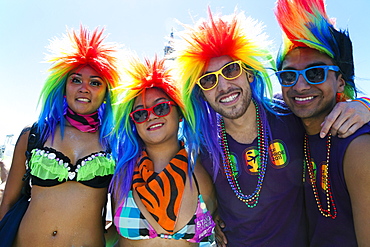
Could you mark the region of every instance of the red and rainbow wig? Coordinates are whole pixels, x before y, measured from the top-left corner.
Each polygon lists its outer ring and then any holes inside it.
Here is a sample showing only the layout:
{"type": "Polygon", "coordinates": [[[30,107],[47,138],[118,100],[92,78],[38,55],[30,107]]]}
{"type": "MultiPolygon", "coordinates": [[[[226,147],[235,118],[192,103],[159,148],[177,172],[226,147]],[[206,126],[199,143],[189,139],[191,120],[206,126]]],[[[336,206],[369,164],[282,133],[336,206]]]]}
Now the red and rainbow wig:
{"type": "Polygon", "coordinates": [[[118,52],[119,46],[116,44],[103,43],[105,36],[103,36],[104,29],[99,30],[98,28],[91,32],[86,28],[81,26],[79,32],[72,30],[68,30],[66,35],[59,39],[57,38],[53,39],[48,47],[50,53],[46,58],[46,62],[53,63],[49,70],[50,73],[41,92],[39,101],[42,107],[38,122],[38,125],[41,131],[43,140],[46,140],[50,134],[54,135],[56,125],[60,123],[62,136],[64,129],[64,116],[67,106],[64,98],[66,82],[70,71],[81,66],[89,66],[99,73],[106,83],[108,88],[106,98],[106,102],[101,105],[99,109],[99,117],[101,121],[100,132],[101,141],[112,130],[113,124],[113,115],[111,105],[111,89],[117,85],[119,80],[118,65],[118,52]]]}
{"type": "MultiPolygon", "coordinates": [[[[178,132],[179,140],[185,141],[185,147],[189,150],[197,150],[197,138],[194,130],[190,128],[188,117],[184,105],[181,100],[180,92],[175,86],[169,69],[166,68],[164,59],[159,60],[156,56],[152,62],[147,58],[143,63],[135,54],[130,54],[123,68],[122,81],[124,82],[114,90],[117,95],[117,102],[114,106],[115,125],[114,132],[112,136],[112,151],[113,155],[117,161],[116,171],[112,179],[111,188],[114,194],[115,198],[119,201],[125,198],[131,187],[133,172],[134,168],[144,146],[136,130],[135,124],[130,117],[130,113],[132,112],[135,99],[141,94],[144,98],[147,89],[155,88],[162,91],[172,100],[176,103],[179,114],[184,117],[178,132]]],[[[197,151],[193,152],[189,152],[189,171],[193,169],[197,155],[197,151]]]]}
{"type": "Polygon", "coordinates": [[[183,40],[175,42],[175,47],[176,67],[179,69],[178,74],[179,76],[178,81],[182,83],[182,88],[185,98],[185,104],[188,105],[193,89],[197,87],[196,82],[199,77],[204,73],[211,58],[218,57],[226,55],[231,57],[234,60],[241,60],[245,68],[258,73],[262,79],[261,85],[256,85],[256,94],[268,92],[270,96],[272,92],[271,83],[266,68],[274,69],[275,65],[269,50],[270,43],[267,39],[267,35],[263,32],[263,28],[262,24],[251,18],[245,16],[243,12],[225,16],[217,15],[213,15],[210,9],[208,9],[208,20],[201,19],[192,27],[184,24],[186,30],[178,34],[183,40]]]}
{"type": "Polygon", "coordinates": [[[263,33],[263,28],[262,24],[251,18],[246,17],[243,12],[237,13],[236,11],[230,15],[214,15],[208,8],[208,19],[201,19],[196,22],[194,26],[184,25],[185,30],[178,34],[183,40],[175,41],[174,52],[177,74],[178,76],[177,81],[181,86],[182,94],[184,102],[192,120],[191,124],[200,136],[203,147],[202,151],[206,150],[214,162],[215,171],[215,175],[219,166],[219,161],[222,156],[222,151],[219,144],[217,129],[217,114],[208,104],[205,100],[201,89],[196,83],[197,79],[205,73],[209,62],[211,58],[227,55],[234,60],[241,60],[243,68],[248,70],[254,73],[254,81],[249,84],[252,92],[252,96],[256,101],[267,109],[273,112],[271,99],[272,93],[272,87],[269,75],[267,71],[270,69],[272,74],[275,69],[275,63],[269,51],[270,42],[267,39],[267,35],[263,33]]]}
{"type": "Polygon", "coordinates": [[[277,58],[277,68],[280,70],[286,55],[293,49],[300,47],[306,47],[317,50],[331,58],[335,64],[339,67],[344,79],[346,83],[344,92],[338,95],[337,100],[342,101],[355,98],[357,91],[354,81],[354,68],[352,44],[347,31],[343,31],[335,29],[334,24],[334,19],[330,19],[327,15],[324,0],[278,0],[275,11],[276,18],[283,31],[283,43],[277,58]]]}
{"type": "Polygon", "coordinates": [[[81,26],[78,33],[72,29],[67,31],[67,34],[61,39],[53,39],[48,48],[50,55],[47,56],[46,61],[53,64],[49,70],[52,76],[56,75],[58,78],[62,78],[70,71],[81,66],[90,66],[104,78],[106,79],[109,88],[116,87],[118,82],[117,59],[114,53],[117,52],[117,48],[116,44],[104,44],[103,41],[107,37],[103,36],[104,29],[99,30],[98,28],[91,32],[85,27],[81,26]]]}

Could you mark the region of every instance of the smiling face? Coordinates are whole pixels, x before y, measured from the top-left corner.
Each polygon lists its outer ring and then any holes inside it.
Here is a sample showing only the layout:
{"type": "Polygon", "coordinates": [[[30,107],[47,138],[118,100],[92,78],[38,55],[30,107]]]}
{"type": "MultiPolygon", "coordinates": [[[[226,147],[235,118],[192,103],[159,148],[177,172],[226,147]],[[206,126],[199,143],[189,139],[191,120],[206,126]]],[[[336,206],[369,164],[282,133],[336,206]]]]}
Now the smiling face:
{"type": "Polygon", "coordinates": [[[74,69],[70,72],[67,79],[66,88],[66,97],[68,106],[75,112],[83,115],[90,114],[96,111],[100,106],[103,103],[107,89],[107,85],[97,72],[89,66],[85,66],[74,69]]]}
{"type": "MultiPolygon", "coordinates": [[[[207,101],[213,109],[224,117],[224,118],[235,119],[239,118],[245,114],[251,102],[251,96],[252,98],[251,89],[249,83],[253,81],[253,75],[243,71],[241,75],[234,79],[230,80],[226,79],[220,75],[218,75],[218,85],[214,88],[207,91],[203,91],[204,96],[207,101]]],[[[213,72],[218,70],[227,64],[233,61],[229,56],[223,56],[219,57],[211,58],[205,73],[213,72]]]]}
{"type": "MultiPolygon", "coordinates": [[[[337,76],[334,71],[329,70],[326,81],[320,84],[310,84],[300,75],[295,85],[290,87],[282,87],[282,93],[285,101],[295,115],[301,118],[305,124],[310,123],[311,126],[319,127],[321,123],[336,104],[336,93],[343,92],[345,83],[341,75],[337,76]]],[[[282,70],[300,70],[319,65],[333,65],[332,60],[327,55],[323,54],[316,50],[308,48],[301,48],[292,50],[288,53],[282,65],[282,70]]]]}
{"type": "MultiPolygon", "coordinates": [[[[180,116],[176,106],[171,106],[170,112],[167,116],[159,117],[154,114],[150,112],[148,120],[144,122],[139,124],[135,123],[135,125],[139,135],[143,141],[146,146],[156,144],[163,143],[168,141],[172,141],[176,144],[178,141],[178,132],[180,116]]],[[[164,92],[159,89],[154,88],[146,89],[145,94],[140,94],[135,100],[132,111],[140,109],[149,108],[161,102],[172,101],[164,92]]]]}

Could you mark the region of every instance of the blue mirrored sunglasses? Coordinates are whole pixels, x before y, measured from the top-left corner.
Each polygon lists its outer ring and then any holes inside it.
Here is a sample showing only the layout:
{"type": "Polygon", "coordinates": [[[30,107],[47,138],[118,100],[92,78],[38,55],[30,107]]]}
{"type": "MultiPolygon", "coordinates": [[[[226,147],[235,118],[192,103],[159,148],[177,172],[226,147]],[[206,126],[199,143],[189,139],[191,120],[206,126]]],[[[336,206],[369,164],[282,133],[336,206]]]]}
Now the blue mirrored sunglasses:
{"type": "Polygon", "coordinates": [[[340,70],[338,66],[330,65],[324,65],[320,66],[315,66],[311,67],[301,70],[285,70],[279,71],[275,73],[277,76],[280,84],[284,87],[290,87],[295,85],[298,80],[299,76],[302,75],[306,81],[310,84],[320,84],[326,81],[328,72],[330,70],[334,71],[338,71],[340,70]]]}

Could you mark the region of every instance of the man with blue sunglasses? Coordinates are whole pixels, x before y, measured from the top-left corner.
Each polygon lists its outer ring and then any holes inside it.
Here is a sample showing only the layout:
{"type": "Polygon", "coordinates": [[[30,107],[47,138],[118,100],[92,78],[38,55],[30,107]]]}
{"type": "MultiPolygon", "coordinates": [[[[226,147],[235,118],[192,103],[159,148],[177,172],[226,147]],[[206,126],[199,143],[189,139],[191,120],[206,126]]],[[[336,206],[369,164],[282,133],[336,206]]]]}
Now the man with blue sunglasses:
{"type": "Polygon", "coordinates": [[[326,14],[324,6],[324,0],[313,1],[305,0],[278,0],[276,15],[283,32],[288,36],[282,47],[287,47],[280,51],[277,66],[279,70],[276,74],[282,87],[282,92],[284,100],[294,114],[300,118],[306,131],[303,143],[304,159],[304,176],[305,200],[308,219],[308,238],[311,246],[367,246],[370,241],[370,212],[369,208],[370,200],[369,192],[370,188],[370,125],[366,124],[349,137],[341,139],[330,134],[324,140],[319,137],[322,122],[338,102],[349,99],[353,99],[357,91],[354,81],[354,67],[351,41],[346,31],[336,30],[326,14]],[[299,16],[292,17],[292,13],[300,13],[299,16]],[[290,24],[293,17],[295,25],[290,24]]]}

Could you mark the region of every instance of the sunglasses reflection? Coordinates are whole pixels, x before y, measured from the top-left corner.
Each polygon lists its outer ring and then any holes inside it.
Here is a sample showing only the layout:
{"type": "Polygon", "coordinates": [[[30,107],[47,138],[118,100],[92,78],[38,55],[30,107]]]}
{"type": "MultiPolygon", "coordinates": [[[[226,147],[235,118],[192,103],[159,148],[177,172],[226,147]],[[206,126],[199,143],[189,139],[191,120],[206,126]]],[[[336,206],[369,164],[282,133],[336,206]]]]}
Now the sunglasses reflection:
{"type": "Polygon", "coordinates": [[[242,63],[239,59],[238,61],[233,61],[227,64],[218,70],[213,72],[207,73],[202,76],[198,79],[197,83],[201,88],[203,90],[210,90],[216,87],[218,83],[218,75],[220,75],[224,78],[228,80],[232,80],[237,78],[238,77],[242,74],[242,63]]]}
{"type": "Polygon", "coordinates": [[[171,111],[171,107],[176,105],[174,102],[170,101],[164,101],[166,102],[161,102],[149,108],[138,109],[130,113],[130,116],[133,121],[138,124],[146,122],[149,118],[151,112],[152,113],[158,117],[163,117],[169,115],[171,111]]]}
{"type": "Polygon", "coordinates": [[[276,72],[276,74],[281,85],[285,87],[290,87],[295,85],[298,80],[300,75],[302,75],[306,81],[310,84],[320,84],[326,81],[327,75],[329,70],[335,71],[339,71],[339,67],[338,66],[330,65],[323,65],[321,66],[315,66],[311,67],[301,70],[284,70],[276,72]]]}

